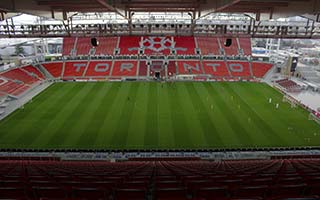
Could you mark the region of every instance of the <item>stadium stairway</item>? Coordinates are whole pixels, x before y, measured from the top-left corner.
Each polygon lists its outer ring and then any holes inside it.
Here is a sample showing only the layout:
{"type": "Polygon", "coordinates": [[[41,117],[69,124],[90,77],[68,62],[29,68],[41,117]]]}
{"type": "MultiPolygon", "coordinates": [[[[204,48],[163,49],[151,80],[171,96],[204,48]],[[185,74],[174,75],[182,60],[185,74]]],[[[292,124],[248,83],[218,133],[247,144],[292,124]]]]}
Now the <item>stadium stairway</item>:
{"type": "Polygon", "coordinates": [[[240,47],[243,51],[243,55],[252,55],[251,39],[252,38],[239,38],[239,43],[240,47]]]}
{"type": "Polygon", "coordinates": [[[140,161],[112,162],[40,160],[0,160],[0,199],[136,199],[183,200],[191,199],[198,200],[256,199],[277,200],[289,198],[312,199],[318,199],[320,194],[320,158],[299,158],[293,159],[249,160],[235,160],[214,162],[198,160],[162,161],[140,161]]]}
{"type": "Polygon", "coordinates": [[[63,67],[64,69],[64,63],[62,62],[50,62],[46,63],[43,63],[41,64],[44,68],[46,70],[55,78],[59,78],[63,76],[62,75],[64,70],[63,67]]]}
{"type": "Polygon", "coordinates": [[[27,66],[23,67],[20,69],[24,70],[31,75],[36,76],[39,80],[43,80],[46,79],[46,78],[39,69],[31,65],[29,65],[27,66]]]}

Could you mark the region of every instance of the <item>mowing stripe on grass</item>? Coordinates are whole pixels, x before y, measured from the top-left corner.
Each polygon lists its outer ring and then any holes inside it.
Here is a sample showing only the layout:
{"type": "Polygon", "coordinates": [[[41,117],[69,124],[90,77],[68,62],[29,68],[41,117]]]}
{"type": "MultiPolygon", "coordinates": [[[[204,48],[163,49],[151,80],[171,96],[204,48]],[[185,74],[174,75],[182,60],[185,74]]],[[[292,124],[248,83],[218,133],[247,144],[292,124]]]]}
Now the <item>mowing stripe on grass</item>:
{"type": "Polygon", "coordinates": [[[57,84],[55,84],[54,87],[51,87],[43,92],[33,99],[33,102],[27,103],[24,109],[19,109],[14,112],[4,119],[0,121],[0,125],[3,129],[0,129],[0,139],[1,143],[8,140],[8,138],[13,137],[11,136],[21,133],[22,135],[22,130],[25,130],[34,125],[35,117],[39,116],[40,119],[43,119],[43,117],[38,115],[43,115],[47,114],[43,111],[47,110],[48,103],[49,102],[44,100],[47,99],[51,99],[52,95],[56,97],[60,97],[61,99],[64,97],[57,95],[60,93],[67,93],[66,89],[67,85],[63,85],[64,91],[60,91],[55,88],[61,87],[57,84]],[[9,132],[10,136],[6,137],[9,132]],[[10,129],[10,132],[6,131],[10,129]]]}
{"type": "MultiPolygon", "coordinates": [[[[221,107],[225,109],[225,112],[223,112],[224,117],[228,120],[230,126],[236,134],[235,135],[238,139],[239,143],[238,145],[242,147],[252,144],[252,140],[250,137],[248,132],[244,129],[242,125],[238,118],[234,115],[238,113],[234,113],[230,108],[228,104],[226,104],[223,98],[220,93],[224,92],[226,91],[221,91],[221,89],[219,86],[219,90],[217,90],[211,85],[213,84],[209,84],[205,86],[207,87],[205,88],[209,91],[208,92],[216,91],[216,96],[215,96],[217,104],[221,107]]],[[[230,97],[233,94],[229,94],[230,97]]]]}
{"type": "MultiPolygon", "coordinates": [[[[33,143],[44,133],[43,137],[47,137],[47,133],[45,130],[49,127],[51,123],[57,122],[57,115],[63,112],[64,107],[68,104],[61,105],[61,102],[73,96],[73,94],[79,92],[79,91],[75,89],[83,86],[75,84],[66,88],[65,90],[59,90],[61,93],[57,95],[58,97],[54,102],[46,101],[43,110],[39,111],[38,113],[34,113],[33,117],[23,123],[21,121],[21,128],[19,132],[11,135],[12,140],[14,140],[14,146],[22,146],[26,148],[33,143]],[[57,111],[57,108],[61,109],[57,111]]],[[[10,139],[6,139],[7,142],[10,139]]]]}
{"type": "Polygon", "coordinates": [[[151,149],[179,149],[221,148],[285,146],[319,146],[320,138],[320,132],[319,125],[308,120],[308,112],[300,108],[291,109],[289,103],[282,103],[282,95],[267,85],[259,83],[205,83],[187,82],[165,83],[153,82],[139,83],[135,82],[107,83],[98,82],[94,83],[56,83],[37,96],[22,109],[18,110],[0,122],[0,148],[37,148],[110,149],[114,148],[121,149],[151,149]],[[275,110],[275,103],[280,103],[280,108],[275,110]],[[273,99],[272,104],[267,103],[269,98],[273,99]],[[131,100],[126,100],[129,95],[131,100]]]}
{"type": "Polygon", "coordinates": [[[161,88],[160,93],[161,100],[159,102],[159,146],[165,148],[174,148],[175,146],[175,141],[173,129],[173,123],[175,123],[172,118],[172,113],[171,115],[172,110],[170,110],[169,103],[169,93],[173,91],[168,86],[168,84],[162,84],[163,88],[161,88]]]}
{"type": "Polygon", "coordinates": [[[278,133],[277,135],[274,130],[249,106],[245,100],[243,100],[242,96],[241,96],[228,84],[223,84],[224,89],[225,89],[230,92],[231,92],[236,96],[237,96],[246,110],[246,112],[250,114],[252,117],[252,121],[260,127],[260,133],[255,133],[257,134],[261,134],[262,131],[263,133],[263,135],[268,137],[270,139],[268,140],[273,140],[275,137],[276,141],[277,141],[282,144],[286,144],[285,143],[278,133]]]}
{"type": "Polygon", "coordinates": [[[145,121],[146,130],[144,138],[144,146],[150,148],[156,148],[158,145],[158,135],[159,135],[158,118],[159,113],[158,106],[158,94],[159,90],[158,85],[157,83],[150,83],[148,89],[147,111],[146,122],[145,121]]]}
{"type": "MultiPolygon", "coordinates": [[[[268,121],[272,126],[278,127],[276,131],[281,133],[283,139],[288,141],[291,145],[301,146],[301,144],[310,145],[317,145],[316,140],[313,139],[318,134],[313,130],[317,130],[318,124],[310,122],[309,123],[308,116],[309,113],[305,110],[299,107],[293,108],[287,103],[282,103],[282,95],[279,93],[274,94],[275,89],[272,88],[267,85],[263,84],[256,84],[257,87],[252,87],[252,85],[248,85],[249,89],[265,97],[265,99],[263,103],[272,108],[270,109],[259,109],[259,113],[264,113],[269,114],[268,121]],[[267,102],[267,99],[274,96],[277,96],[277,98],[273,98],[273,101],[277,102],[281,102],[279,109],[276,109],[274,105],[267,102]],[[264,91],[262,94],[259,89],[264,91]],[[277,118],[274,117],[276,112],[277,118]],[[307,139],[305,138],[312,138],[311,140],[307,139]]],[[[239,92],[243,89],[240,87],[239,92]]]]}
{"type": "MultiPolygon", "coordinates": [[[[111,84],[102,84],[96,83],[92,89],[92,95],[90,99],[86,102],[85,103],[84,100],[80,100],[85,104],[81,115],[77,116],[78,120],[74,123],[69,132],[73,133],[77,133],[75,134],[68,134],[65,138],[63,142],[63,146],[67,146],[69,144],[74,144],[79,145],[78,143],[85,131],[87,135],[88,134],[89,134],[93,137],[90,139],[95,139],[97,132],[92,130],[95,128],[94,123],[95,122],[91,120],[97,120],[98,118],[98,113],[96,113],[96,111],[101,103],[102,100],[111,86],[111,84]]],[[[95,142],[91,142],[91,147],[95,147],[95,142]]],[[[102,112],[102,110],[99,111],[102,112]]]]}
{"type": "Polygon", "coordinates": [[[201,112],[196,113],[196,114],[201,125],[202,131],[203,132],[208,146],[214,145],[215,146],[223,146],[223,143],[215,125],[212,121],[210,115],[209,117],[208,110],[203,103],[194,86],[194,83],[192,83],[188,85],[187,89],[192,103],[195,110],[199,110],[201,112]]]}
{"type": "Polygon", "coordinates": [[[206,84],[211,84],[206,82],[207,83],[204,83],[194,84],[197,92],[198,94],[203,96],[202,101],[207,108],[206,109],[217,130],[219,134],[223,144],[224,144],[223,147],[230,146],[232,147],[233,145],[238,144],[238,141],[234,131],[230,128],[228,120],[224,118],[224,114],[223,114],[225,111],[223,107],[219,106],[217,102],[216,101],[216,95],[215,91],[210,91],[210,92],[206,90],[206,84]]]}
{"type": "MultiPolygon", "coordinates": [[[[204,134],[203,129],[197,115],[202,111],[200,110],[196,110],[192,103],[192,100],[189,94],[188,95],[187,87],[190,87],[189,83],[184,82],[182,83],[178,83],[177,86],[178,86],[177,93],[180,99],[182,109],[185,116],[186,124],[187,126],[184,128],[189,130],[189,139],[193,142],[191,143],[197,144],[202,146],[206,146],[207,143],[204,134]]],[[[199,99],[194,99],[195,102],[199,99]]]]}
{"type": "Polygon", "coordinates": [[[139,87],[141,83],[137,82],[138,83],[130,84],[128,98],[127,96],[126,101],[120,112],[122,114],[117,122],[116,128],[113,135],[111,142],[116,148],[123,148],[127,147],[130,148],[130,144],[127,144],[126,141],[127,141],[129,124],[131,119],[133,109],[136,99],[137,92],[139,87]]]}
{"type": "Polygon", "coordinates": [[[148,110],[147,109],[146,103],[148,98],[148,93],[146,92],[148,88],[149,83],[141,83],[139,88],[137,92],[136,100],[131,119],[129,125],[128,131],[128,135],[126,143],[131,145],[134,148],[142,148],[140,147],[144,145],[144,140],[146,132],[146,124],[147,118],[146,120],[148,110]]]}
{"type": "Polygon", "coordinates": [[[131,83],[112,83],[117,85],[117,92],[115,96],[110,96],[108,97],[114,99],[112,100],[113,104],[108,107],[108,111],[107,115],[106,115],[102,125],[99,130],[97,141],[98,141],[99,146],[104,146],[109,148],[113,148],[117,147],[118,149],[118,146],[112,143],[112,139],[114,136],[117,125],[120,120],[121,114],[122,109],[127,102],[127,98],[129,94],[130,84],[131,83]]]}
{"type": "MultiPolygon", "coordinates": [[[[63,145],[68,137],[76,137],[74,136],[81,137],[78,135],[82,132],[76,131],[72,131],[77,127],[81,127],[82,131],[85,127],[85,123],[89,117],[88,113],[90,113],[90,107],[92,100],[92,98],[94,98],[96,93],[98,89],[101,89],[103,85],[102,85],[98,83],[91,83],[85,86],[85,88],[81,89],[81,91],[84,95],[80,96],[74,101],[70,111],[65,117],[65,119],[58,129],[57,129],[55,134],[51,136],[50,140],[47,143],[56,146],[63,145]]],[[[75,144],[76,140],[72,140],[69,144],[75,144]]]]}
{"type": "Polygon", "coordinates": [[[46,133],[38,136],[37,140],[41,142],[41,146],[44,146],[52,148],[56,147],[61,148],[59,145],[63,143],[65,136],[69,134],[70,129],[77,120],[77,116],[81,111],[79,104],[80,104],[84,98],[88,98],[90,92],[93,85],[87,85],[82,83],[80,88],[74,89],[71,93],[73,94],[68,98],[66,98],[67,102],[64,103],[60,113],[54,117],[52,121],[47,128],[42,131],[46,133]],[[52,143],[50,142],[55,142],[56,140],[57,144],[52,143]]]}
{"type": "MultiPolygon", "coordinates": [[[[103,125],[109,123],[108,118],[108,116],[111,117],[111,109],[117,102],[115,101],[117,96],[118,96],[119,90],[119,83],[111,83],[111,85],[110,89],[106,91],[100,103],[95,112],[94,116],[91,120],[90,127],[87,127],[87,129],[90,129],[90,132],[97,132],[96,140],[95,141],[95,145],[100,148],[103,147],[108,147],[108,143],[104,143],[103,139],[105,134],[109,134],[108,133],[107,131],[103,132],[102,129],[103,125]]],[[[80,145],[79,143],[76,144],[80,145]]]]}
{"type": "Polygon", "coordinates": [[[172,83],[171,88],[171,92],[169,92],[169,101],[171,113],[171,118],[173,121],[173,127],[175,146],[177,148],[185,148],[187,147],[192,148],[193,144],[190,139],[189,134],[190,134],[189,129],[185,128],[187,127],[186,122],[186,117],[183,110],[181,106],[180,98],[177,94],[177,87],[175,83],[172,83]]]}

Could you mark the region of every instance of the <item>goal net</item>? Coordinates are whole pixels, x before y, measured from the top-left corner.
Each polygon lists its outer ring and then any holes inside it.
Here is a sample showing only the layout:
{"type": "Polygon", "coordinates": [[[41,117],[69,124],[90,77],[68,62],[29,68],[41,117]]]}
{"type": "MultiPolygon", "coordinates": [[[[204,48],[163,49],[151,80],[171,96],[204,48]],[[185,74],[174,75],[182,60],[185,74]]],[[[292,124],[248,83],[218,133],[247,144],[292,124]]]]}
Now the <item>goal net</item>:
{"type": "Polygon", "coordinates": [[[320,118],[315,115],[314,113],[310,113],[309,116],[309,120],[311,120],[316,121],[319,125],[320,123],[320,118]]]}
{"type": "Polygon", "coordinates": [[[283,98],[283,102],[288,102],[291,106],[291,108],[295,108],[296,107],[298,102],[296,102],[298,101],[293,98],[287,95],[284,95],[283,98]]]}

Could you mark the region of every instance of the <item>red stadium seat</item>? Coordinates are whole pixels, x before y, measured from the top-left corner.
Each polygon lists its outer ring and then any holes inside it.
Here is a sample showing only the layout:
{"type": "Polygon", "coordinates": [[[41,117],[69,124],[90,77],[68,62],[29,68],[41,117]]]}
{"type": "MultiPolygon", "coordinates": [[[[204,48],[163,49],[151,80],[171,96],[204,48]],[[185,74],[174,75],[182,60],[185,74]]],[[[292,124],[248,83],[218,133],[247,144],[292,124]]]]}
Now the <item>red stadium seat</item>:
{"type": "Polygon", "coordinates": [[[29,197],[33,199],[117,199],[144,199],[148,198],[157,199],[194,199],[198,200],[225,199],[275,199],[298,198],[318,198],[320,185],[317,177],[319,173],[313,171],[320,168],[320,159],[289,159],[257,160],[205,161],[201,160],[189,161],[130,161],[122,162],[70,161],[12,160],[7,160],[0,160],[0,198],[15,199],[25,199],[29,197]],[[287,185],[288,181],[293,183],[287,185]],[[300,181],[306,184],[298,183],[300,181]]]}
{"type": "Polygon", "coordinates": [[[239,53],[238,49],[239,51],[238,43],[236,39],[237,38],[219,38],[221,46],[224,49],[225,55],[233,56],[234,55],[238,55],[239,53]],[[229,47],[225,45],[227,39],[231,39],[232,43],[229,47]]]}
{"type": "Polygon", "coordinates": [[[260,78],[264,77],[267,72],[272,68],[272,64],[266,63],[264,63],[252,62],[252,67],[253,75],[256,77],[260,78]]]}
{"type": "Polygon", "coordinates": [[[252,55],[251,39],[252,38],[244,38],[240,37],[239,39],[239,43],[240,47],[243,51],[243,54],[246,55],[252,55]]]}
{"type": "Polygon", "coordinates": [[[233,194],[233,198],[264,198],[268,189],[268,186],[266,185],[253,185],[251,186],[241,187],[241,185],[238,189],[237,188],[233,194]]]}
{"type": "Polygon", "coordinates": [[[85,74],[85,77],[102,77],[109,76],[112,68],[112,61],[90,61],[88,65],[88,67],[85,74]]]}
{"type": "Polygon", "coordinates": [[[125,55],[139,54],[138,53],[138,49],[139,51],[140,45],[141,37],[137,36],[122,36],[121,38],[120,36],[120,41],[119,46],[120,50],[120,54],[125,55]]]}
{"type": "Polygon", "coordinates": [[[26,198],[27,196],[24,188],[17,188],[13,187],[15,188],[6,187],[4,188],[0,187],[0,199],[21,199],[21,200],[26,198]]]}
{"type": "Polygon", "coordinates": [[[140,61],[139,68],[139,76],[147,76],[148,74],[148,67],[146,62],[148,61],[140,61]]]}
{"type": "Polygon", "coordinates": [[[74,43],[75,45],[76,38],[72,37],[65,37],[67,38],[63,38],[63,48],[62,55],[66,56],[69,55],[70,55],[72,49],[74,48],[74,43]]]}
{"type": "Polygon", "coordinates": [[[67,198],[68,196],[66,192],[63,188],[57,187],[35,187],[31,189],[35,192],[34,193],[35,198],[40,199],[46,198],[61,199],[67,198]]]}
{"type": "Polygon", "coordinates": [[[87,37],[80,37],[77,39],[76,50],[77,55],[88,55],[91,48],[92,47],[91,42],[91,38],[87,37]]]}
{"type": "Polygon", "coordinates": [[[175,47],[177,55],[193,55],[195,54],[195,50],[196,46],[195,45],[195,39],[194,37],[180,36],[181,37],[178,36],[174,37],[175,45],[175,47]]]}
{"type": "Polygon", "coordinates": [[[112,74],[112,76],[126,76],[130,77],[138,75],[137,74],[137,61],[127,60],[129,61],[116,61],[115,60],[113,69],[112,74]]]}
{"type": "Polygon", "coordinates": [[[25,92],[26,91],[31,87],[22,83],[17,83],[10,80],[3,80],[3,81],[0,85],[0,92],[6,93],[9,94],[16,96],[18,96],[25,92]]]}
{"type": "Polygon", "coordinates": [[[197,37],[196,39],[202,55],[220,55],[220,47],[219,43],[218,38],[214,37],[197,37]]]}
{"type": "Polygon", "coordinates": [[[31,65],[27,66],[26,66],[21,69],[23,69],[27,71],[32,74],[36,75],[39,79],[45,79],[45,76],[41,73],[43,72],[41,72],[35,67],[31,65]]]}
{"type": "Polygon", "coordinates": [[[187,198],[187,193],[185,188],[160,188],[162,189],[157,189],[155,192],[155,199],[162,200],[186,200],[187,198]]]}
{"type": "Polygon", "coordinates": [[[137,189],[117,189],[115,192],[115,198],[118,200],[128,200],[126,199],[135,200],[144,200],[146,197],[146,192],[145,190],[137,189]]]}
{"type": "Polygon", "coordinates": [[[81,61],[77,62],[67,62],[66,61],[64,70],[63,75],[63,77],[72,77],[83,76],[84,73],[87,67],[87,62],[85,61],[81,61]]]}
{"type": "Polygon", "coordinates": [[[303,197],[304,192],[306,188],[306,185],[304,184],[295,184],[291,185],[279,185],[271,186],[269,189],[268,195],[268,199],[272,199],[287,198],[296,198],[303,197]]]}
{"type": "Polygon", "coordinates": [[[226,64],[224,61],[203,61],[203,64],[205,73],[211,75],[215,77],[230,77],[231,74],[230,74],[226,64]]]}
{"type": "Polygon", "coordinates": [[[179,74],[203,74],[201,63],[198,61],[177,61],[178,71],[179,74]]]}
{"type": "Polygon", "coordinates": [[[169,180],[171,181],[157,181],[155,185],[155,186],[157,189],[166,188],[177,188],[182,187],[182,183],[179,181],[173,180],[169,180]]]}
{"type": "Polygon", "coordinates": [[[105,194],[105,191],[97,188],[73,188],[72,191],[72,195],[74,199],[97,199],[95,200],[102,199],[106,199],[110,193],[107,193],[107,197],[105,194]]]}
{"type": "Polygon", "coordinates": [[[252,76],[250,67],[249,62],[232,61],[228,61],[227,64],[230,72],[233,77],[250,77],[252,76]]]}
{"type": "Polygon", "coordinates": [[[95,55],[113,55],[114,53],[115,48],[117,48],[117,45],[119,37],[98,37],[97,39],[99,43],[100,44],[96,47],[95,48],[95,55]]]}
{"type": "Polygon", "coordinates": [[[144,54],[149,55],[169,55],[170,53],[170,49],[173,44],[172,38],[170,37],[151,37],[146,36],[142,37],[142,43],[141,41],[142,46],[140,47],[144,48],[144,54]]]}
{"type": "Polygon", "coordinates": [[[43,63],[42,65],[53,77],[57,78],[62,76],[62,71],[63,63],[61,62],[52,62],[50,63],[43,63]]]}
{"type": "Polygon", "coordinates": [[[223,187],[213,187],[209,188],[202,188],[196,191],[195,193],[197,198],[203,198],[207,200],[211,200],[226,199],[227,197],[227,189],[223,187]]]}
{"type": "Polygon", "coordinates": [[[17,80],[22,82],[26,84],[32,84],[37,82],[40,80],[36,77],[34,77],[30,75],[26,72],[20,69],[21,68],[18,68],[4,72],[0,74],[0,77],[2,77],[13,80],[17,80]]]}

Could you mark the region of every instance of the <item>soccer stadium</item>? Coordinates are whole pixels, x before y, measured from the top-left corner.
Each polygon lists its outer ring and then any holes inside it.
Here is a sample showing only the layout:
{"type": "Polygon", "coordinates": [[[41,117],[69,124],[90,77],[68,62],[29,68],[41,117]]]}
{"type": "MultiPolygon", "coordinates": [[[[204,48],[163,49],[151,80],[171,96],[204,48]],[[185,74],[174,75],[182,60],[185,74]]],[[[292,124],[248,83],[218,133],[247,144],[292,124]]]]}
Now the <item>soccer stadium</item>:
{"type": "Polygon", "coordinates": [[[53,199],[162,200],[315,200],[320,198],[320,0],[170,0],[0,0],[0,199],[39,200],[53,199]]]}

